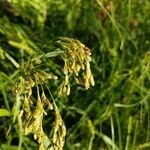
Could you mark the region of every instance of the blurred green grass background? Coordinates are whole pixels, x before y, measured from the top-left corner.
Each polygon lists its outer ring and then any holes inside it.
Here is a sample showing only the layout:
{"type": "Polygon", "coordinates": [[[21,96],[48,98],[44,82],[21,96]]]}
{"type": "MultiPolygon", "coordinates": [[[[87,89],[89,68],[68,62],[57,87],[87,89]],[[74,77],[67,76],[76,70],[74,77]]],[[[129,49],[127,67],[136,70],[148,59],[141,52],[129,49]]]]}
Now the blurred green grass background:
{"type": "MultiPolygon", "coordinates": [[[[18,77],[17,66],[16,60],[19,64],[24,59],[26,60],[35,52],[43,51],[48,52],[52,50],[49,47],[51,41],[57,37],[69,37],[77,39],[86,45],[91,51],[92,55],[91,68],[95,81],[95,86],[87,90],[73,82],[71,84],[71,93],[68,97],[66,96],[59,97],[56,87],[56,83],[50,83],[49,85],[55,98],[56,102],[66,126],[67,132],[64,148],[66,150],[131,150],[150,149],[150,57],[150,2],[147,0],[56,0],[10,0],[9,2],[5,0],[1,0],[0,3],[0,134],[0,149],[5,150],[13,150],[18,149],[19,135],[18,124],[13,124],[11,115],[10,114],[14,101],[12,97],[11,89],[14,85],[18,77]],[[10,125],[12,125],[9,135],[5,136],[9,130],[10,125]]],[[[37,144],[33,139],[32,135],[22,137],[22,145],[21,150],[32,150],[37,149],[37,144]]],[[[43,125],[47,134],[51,128],[50,122],[52,118],[49,115],[44,118],[43,125]]],[[[60,74],[54,65],[54,63],[50,63],[49,67],[55,72],[60,74]]]]}

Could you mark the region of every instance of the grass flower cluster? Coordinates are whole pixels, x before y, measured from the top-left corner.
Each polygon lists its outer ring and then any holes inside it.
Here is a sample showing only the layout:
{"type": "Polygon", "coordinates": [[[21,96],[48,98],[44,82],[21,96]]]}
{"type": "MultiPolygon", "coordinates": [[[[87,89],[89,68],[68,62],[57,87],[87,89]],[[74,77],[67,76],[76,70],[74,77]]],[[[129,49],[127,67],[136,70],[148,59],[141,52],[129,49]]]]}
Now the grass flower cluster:
{"type": "Polygon", "coordinates": [[[150,36],[149,1],[135,0],[121,1],[123,0],[28,0],[0,0],[0,134],[0,150],[95,150],[150,150],[150,46],[150,36]]]}

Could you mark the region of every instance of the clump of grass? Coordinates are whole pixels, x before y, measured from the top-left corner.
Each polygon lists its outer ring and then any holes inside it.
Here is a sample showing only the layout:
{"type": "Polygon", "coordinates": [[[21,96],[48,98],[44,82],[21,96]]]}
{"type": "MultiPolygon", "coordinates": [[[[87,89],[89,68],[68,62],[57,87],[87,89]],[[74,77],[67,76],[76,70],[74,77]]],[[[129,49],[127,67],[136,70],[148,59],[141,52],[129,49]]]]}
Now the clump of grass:
{"type": "Polygon", "coordinates": [[[145,149],[150,147],[149,141],[150,125],[149,103],[150,63],[149,51],[150,43],[148,38],[149,36],[149,2],[145,1],[98,0],[94,1],[70,0],[72,1],[58,0],[35,0],[31,1],[27,0],[22,1],[16,0],[0,0],[0,105],[0,131],[2,134],[0,138],[0,149],[8,150],[13,149],[39,149],[52,149],[86,149],[90,150],[95,149],[121,150],[140,149],[145,149]],[[88,89],[91,85],[95,87],[88,89]],[[92,59],[90,55],[92,52],[92,59]]]}
{"type": "MultiPolygon", "coordinates": [[[[63,148],[66,134],[66,129],[58,108],[53,98],[46,98],[45,90],[49,84],[49,80],[60,80],[57,76],[52,73],[48,68],[49,67],[47,61],[52,61],[51,58],[58,56],[65,62],[61,64],[65,66],[63,68],[63,72],[66,78],[62,82],[58,90],[63,94],[65,93],[70,94],[70,89],[69,76],[73,75],[78,77],[78,73],[82,66],[84,77],[84,81],[86,76],[85,88],[89,88],[91,80],[94,86],[94,80],[92,74],[90,70],[90,54],[85,49],[86,47],[80,42],[71,38],[59,38],[59,40],[52,43],[60,46],[59,51],[57,47],[55,47],[54,51],[45,54],[38,48],[29,40],[27,36],[22,29],[18,26],[13,25],[13,29],[11,30],[11,24],[8,19],[4,18],[6,20],[6,24],[1,29],[1,33],[5,35],[8,39],[8,43],[12,46],[21,50],[20,54],[18,56],[14,56],[15,59],[6,52],[5,48],[1,49],[1,58],[4,62],[8,59],[13,67],[13,72],[18,71],[15,83],[10,86],[15,88],[9,89],[9,93],[13,94],[14,104],[12,111],[13,119],[13,123],[18,122],[20,135],[19,136],[19,142],[18,149],[22,149],[23,139],[23,135],[33,134],[35,139],[39,144],[39,149],[43,150],[48,148],[61,149],[63,148]],[[54,124],[51,130],[51,135],[49,136],[44,132],[43,125],[43,119],[49,109],[54,112],[54,124]],[[14,32],[17,32],[17,38],[13,37],[14,32]],[[89,74],[90,72],[90,77],[87,78],[87,70],[89,74]],[[20,60],[19,56],[25,57],[20,60]],[[18,62],[14,60],[18,58],[18,62]],[[12,30],[9,32],[7,31],[12,30]]],[[[3,116],[7,116],[7,110],[0,110],[2,111],[6,114],[3,116]]]]}

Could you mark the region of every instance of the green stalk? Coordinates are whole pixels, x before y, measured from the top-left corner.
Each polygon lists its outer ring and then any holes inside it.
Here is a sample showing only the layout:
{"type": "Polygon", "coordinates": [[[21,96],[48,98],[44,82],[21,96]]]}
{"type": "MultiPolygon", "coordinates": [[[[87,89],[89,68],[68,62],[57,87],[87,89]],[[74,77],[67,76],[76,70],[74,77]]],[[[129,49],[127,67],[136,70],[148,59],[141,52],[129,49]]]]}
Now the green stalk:
{"type": "Polygon", "coordinates": [[[129,146],[130,144],[131,137],[132,125],[132,117],[130,116],[128,124],[128,132],[126,141],[125,150],[130,150],[129,146]]]}

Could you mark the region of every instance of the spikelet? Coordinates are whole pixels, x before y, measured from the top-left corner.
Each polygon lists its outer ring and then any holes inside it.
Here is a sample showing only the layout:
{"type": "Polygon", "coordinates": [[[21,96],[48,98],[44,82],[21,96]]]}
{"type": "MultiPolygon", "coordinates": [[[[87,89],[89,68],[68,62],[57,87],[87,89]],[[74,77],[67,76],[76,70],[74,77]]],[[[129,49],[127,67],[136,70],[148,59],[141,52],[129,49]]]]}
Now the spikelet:
{"type": "Polygon", "coordinates": [[[90,58],[91,53],[89,48],[85,47],[86,46],[79,41],[71,38],[59,38],[59,40],[57,42],[62,48],[64,50],[64,54],[62,55],[61,56],[64,62],[64,66],[63,70],[64,74],[65,75],[64,80],[68,79],[67,81],[62,81],[64,82],[60,85],[59,90],[60,92],[58,93],[62,94],[66,93],[68,96],[70,93],[69,77],[73,75],[79,85],[80,83],[78,79],[79,74],[82,70],[83,74],[82,78],[82,83],[80,84],[84,84],[84,85],[86,89],[90,88],[91,84],[93,87],[95,84],[93,76],[91,72],[90,66],[91,56],[90,58]]]}

